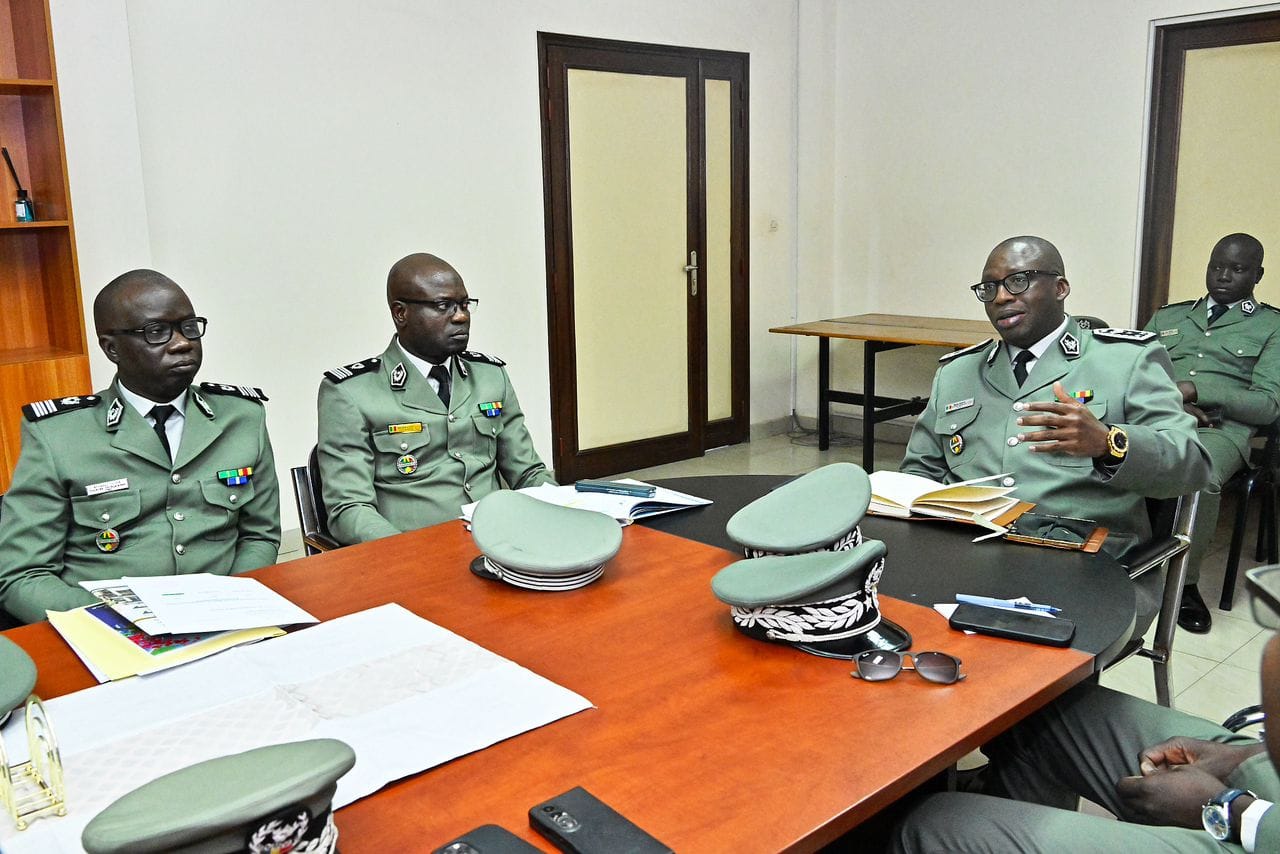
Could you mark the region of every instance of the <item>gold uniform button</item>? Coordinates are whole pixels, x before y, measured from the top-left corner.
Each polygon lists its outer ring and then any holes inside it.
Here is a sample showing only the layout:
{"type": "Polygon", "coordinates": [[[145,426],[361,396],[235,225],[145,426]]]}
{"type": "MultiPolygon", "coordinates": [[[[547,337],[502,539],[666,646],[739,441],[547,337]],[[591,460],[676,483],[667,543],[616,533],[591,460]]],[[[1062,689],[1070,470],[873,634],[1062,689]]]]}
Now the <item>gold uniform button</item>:
{"type": "Polygon", "coordinates": [[[179,555],[183,555],[185,552],[185,546],[182,544],[177,544],[174,548],[176,553],[179,555]]]}

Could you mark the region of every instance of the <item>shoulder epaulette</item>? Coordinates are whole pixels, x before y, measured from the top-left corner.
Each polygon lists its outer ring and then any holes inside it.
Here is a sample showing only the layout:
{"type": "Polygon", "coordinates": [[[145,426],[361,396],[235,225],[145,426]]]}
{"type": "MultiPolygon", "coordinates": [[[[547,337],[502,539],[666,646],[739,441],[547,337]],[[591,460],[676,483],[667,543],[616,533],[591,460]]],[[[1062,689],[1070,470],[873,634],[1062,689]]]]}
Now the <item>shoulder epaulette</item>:
{"type": "Polygon", "coordinates": [[[334,383],[340,383],[355,376],[376,371],[380,366],[381,358],[376,356],[325,371],[325,376],[334,383]]]}
{"type": "Polygon", "coordinates": [[[979,352],[992,342],[995,339],[989,338],[981,342],[966,348],[948,353],[938,359],[939,363],[945,363],[958,357],[974,353],[979,352]]]}
{"type": "Polygon", "coordinates": [[[269,399],[260,388],[242,386],[210,382],[201,382],[200,387],[205,393],[236,396],[260,403],[265,402],[269,399]]]}
{"type": "Polygon", "coordinates": [[[1159,308],[1162,309],[1172,307],[1188,305],[1193,305],[1200,300],[1197,299],[1192,299],[1175,303],[1171,303],[1163,305],[1159,308]]]}
{"type": "Polygon", "coordinates": [[[99,404],[100,398],[96,395],[82,395],[31,402],[23,406],[22,410],[28,421],[35,422],[56,415],[75,410],[94,407],[99,404]]]}
{"type": "Polygon", "coordinates": [[[1271,305],[1266,303],[1259,303],[1260,306],[1271,311],[1280,312],[1280,308],[1271,305]]]}
{"type": "Polygon", "coordinates": [[[485,362],[497,366],[505,366],[506,363],[500,358],[473,351],[465,351],[459,354],[460,357],[469,361],[485,362]]]}
{"type": "Polygon", "coordinates": [[[1118,341],[1136,344],[1144,344],[1155,339],[1158,334],[1150,331],[1121,328],[1104,328],[1092,330],[1094,337],[1105,341],[1118,341]]]}

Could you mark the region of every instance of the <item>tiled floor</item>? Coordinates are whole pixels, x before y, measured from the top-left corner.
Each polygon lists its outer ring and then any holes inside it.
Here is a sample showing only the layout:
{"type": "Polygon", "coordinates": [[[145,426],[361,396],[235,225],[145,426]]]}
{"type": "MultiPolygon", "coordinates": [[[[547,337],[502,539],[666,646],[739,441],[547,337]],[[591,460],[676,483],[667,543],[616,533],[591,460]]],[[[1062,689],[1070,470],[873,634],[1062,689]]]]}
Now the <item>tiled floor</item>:
{"type": "MultiPolygon", "coordinates": [[[[1235,592],[1235,607],[1231,612],[1213,611],[1213,628],[1207,635],[1195,635],[1179,630],[1175,638],[1171,669],[1175,708],[1214,720],[1222,720],[1239,708],[1259,702],[1259,663],[1267,633],[1251,620],[1242,575],[1235,592]]],[[[800,474],[829,462],[850,461],[861,464],[861,445],[847,444],[823,452],[816,449],[816,440],[806,445],[794,444],[789,436],[781,435],[749,443],[712,450],[703,457],[626,473],[639,479],[717,474],[800,474]]],[[[1224,501],[1214,548],[1205,561],[1200,588],[1206,602],[1215,607],[1221,591],[1234,508],[1230,498],[1224,501]]],[[[1104,685],[1155,701],[1152,663],[1136,655],[1105,672],[1101,680],[1104,685]]],[[[896,468],[904,452],[904,446],[877,442],[875,468],[896,468]]],[[[1252,559],[1252,536],[1256,522],[1251,521],[1240,572],[1259,563],[1252,559]]]]}

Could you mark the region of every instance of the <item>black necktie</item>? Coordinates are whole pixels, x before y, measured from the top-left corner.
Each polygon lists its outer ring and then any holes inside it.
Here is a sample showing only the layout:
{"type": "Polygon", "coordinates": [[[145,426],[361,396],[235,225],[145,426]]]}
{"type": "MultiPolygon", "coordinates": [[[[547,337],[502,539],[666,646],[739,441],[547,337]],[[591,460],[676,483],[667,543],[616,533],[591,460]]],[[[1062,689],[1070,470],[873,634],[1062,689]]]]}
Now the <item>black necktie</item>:
{"type": "Polygon", "coordinates": [[[438,385],[438,389],[437,394],[447,409],[450,403],[450,374],[448,368],[443,364],[438,365],[433,365],[429,372],[428,376],[436,381],[438,385]]]}
{"type": "Polygon", "coordinates": [[[149,413],[155,420],[154,429],[167,456],[172,459],[172,455],[165,426],[168,419],[177,411],[173,405],[155,405],[149,413]]]}
{"type": "Polygon", "coordinates": [[[1216,321],[1225,313],[1229,310],[1229,306],[1219,304],[1215,304],[1209,308],[1209,314],[1208,325],[1212,325],[1216,321]]]}
{"type": "Polygon", "coordinates": [[[1027,378],[1028,372],[1027,363],[1033,360],[1034,356],[1030,350],[1022,350],[1013,357],[1013,374],[1018,385],[1022,386],[1027,378]]]}

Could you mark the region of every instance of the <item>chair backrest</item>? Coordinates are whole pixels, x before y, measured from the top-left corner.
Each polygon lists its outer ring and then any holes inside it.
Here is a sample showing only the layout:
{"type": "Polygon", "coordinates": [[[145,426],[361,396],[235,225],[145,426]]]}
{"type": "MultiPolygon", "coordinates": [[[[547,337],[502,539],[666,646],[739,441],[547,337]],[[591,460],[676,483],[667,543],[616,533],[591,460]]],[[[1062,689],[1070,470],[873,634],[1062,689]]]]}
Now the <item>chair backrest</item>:
{"type": "Polygon", "coordinates": [[[291,469],[304,546],[307,555],[313,555],[339,547],[327,528],[327,514],[322,495],[321,481],[316,450],[314,446],[310,453],[307,465],[291,469]]]}
{"type": "Polygon", "coordinates": [[[1072,315],[1079,327],[1086,330],[1109,328],[1109,325],[1102,319],[1095,316],[1079,315],[1072,315]]]}

